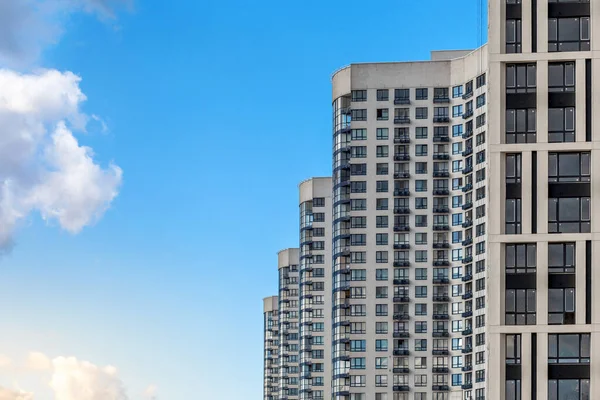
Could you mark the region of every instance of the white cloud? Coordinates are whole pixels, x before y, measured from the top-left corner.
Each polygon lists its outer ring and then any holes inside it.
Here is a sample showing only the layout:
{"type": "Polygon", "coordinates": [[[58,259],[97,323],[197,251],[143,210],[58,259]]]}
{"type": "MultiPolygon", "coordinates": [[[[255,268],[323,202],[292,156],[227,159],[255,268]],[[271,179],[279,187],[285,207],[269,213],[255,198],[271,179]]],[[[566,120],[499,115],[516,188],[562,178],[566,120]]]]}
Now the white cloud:
{"type": "Polygon", "coordinates": [[[157,398],[156,395],[158,388],[156,385],[152,384],[148,386],[144,392],[144,398],[151,400],[155,400],[157,398]]]}
{"type": "Polygon", "coordinates": [[[45,70],[30,74],[21,74],[8,70],[0,70],[0,171],[0,248],[8,248],[12,242],[13,233],[19,222],[35,211],[39,211],[43,218],[48,221],[56,220],[63,229],[76,233],[86,226],[92,224],[104,213],[118,193],[122,178],[122,171],[118,166],[110,164],[106,169],[94,162],[92,149],[79,144],[73,133],[73,129],[84,130],[89,118],[80,111],[80,104],[87,99],[79,88],[80,78],[69,72],[62,73],[54,70],[45,70]]]}
{"type": "Polygon", "coordinates": [[[33,397],[34,398],[32,393],[27,393],[19,390],[19,391],[12,390],[2,387],[0,387],[0,400],[33,400],[33,397]]]}
{"type": "Polygon", "coordinates": [[[117,375],[117,370],[113,366],[107,366],[102,368],[85,361],[80,361],[72,357],[67,358],[63,357],[59,357],[52,360],[53,372],[50,385],[54,392],[55,400],[128,400],[124,385],[117,375]]]}
{"type": "Polygon", "coordinates": [[[30,64],[36,60],[45,47],[56,43],[63,32],[63,26],[67,17],[71,14],[78,12],[92,13],[98,15],[101,19],[108,20],[115,18],[115,9],[131,6],[133,0],[1,0],[0,5],[0,64],[15,66],[22,66],[30,64]]]}
{"type": "Polygon", "coordinates": [[[27,369],[31,370],[40,371],[49,370],[52,366],[50,359],[44,354],[39,352],[30,352],[28,355],[26,365],[27,369]]]}
{"type": "Polygon", "coordinates": [[[0,355],[0,369],[4,369],[8,368],[12,366],[12,361],[8,356],[1,354],[0,355]]]}

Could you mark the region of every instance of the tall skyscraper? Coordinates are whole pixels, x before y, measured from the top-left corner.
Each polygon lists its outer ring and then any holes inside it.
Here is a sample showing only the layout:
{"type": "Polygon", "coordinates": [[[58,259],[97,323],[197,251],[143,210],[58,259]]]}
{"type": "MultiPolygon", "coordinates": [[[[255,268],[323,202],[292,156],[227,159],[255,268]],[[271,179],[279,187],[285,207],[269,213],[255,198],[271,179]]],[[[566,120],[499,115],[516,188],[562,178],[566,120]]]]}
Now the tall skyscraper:
{"type": "MultiPolygon", "coordinates": [[[[316,400],[517,400],[588,400],[599,381],[590,378],[600,375],[600,308],[593,306],[599,284],[592,257],[600,251],[600,219],[592,221],[592,209],[600,209],[600,184],[592,179],[594,160],[600,157],[600,135],[594,125],[593,104],[600,103],[600,91],[593,90],[600,75],[600,31],[593,30],[591,20],[600,17],[600,0],[489,0],[488,44],[475,50],[431,52],[431,61],[353,64],[337,71],[332,77],[333,161],[330,212],[331,224],[325,223],[325,249],[331,243],[330,260],[323,260],[326,274],[323,284],[325,296],[324,332],[331,331],[329,350],[311,344],[314,333],[301,339],[300,363],[316,360],[307,353],[330,355],[322,369],[330,372],[330,391],[318,389],[312,376],[300,379],[300,398],[316,400]]],[[[312,206],[301,209],[301,253],[307,221],[314,221],[314,197],[312,206]]],[[[300,320],[302,321],[302,281],[310,275],[304,274],[300,255],[300,320]]]]}
{"type": "Polygon", "coordinates": [[[274,400],[279,398],[278,394],[279,390],[278,384],[279,380],[279,309],[279,301],[277,296],[272,296],[263,299],[264,329],[264,371],[263,400],[274,400]]]}

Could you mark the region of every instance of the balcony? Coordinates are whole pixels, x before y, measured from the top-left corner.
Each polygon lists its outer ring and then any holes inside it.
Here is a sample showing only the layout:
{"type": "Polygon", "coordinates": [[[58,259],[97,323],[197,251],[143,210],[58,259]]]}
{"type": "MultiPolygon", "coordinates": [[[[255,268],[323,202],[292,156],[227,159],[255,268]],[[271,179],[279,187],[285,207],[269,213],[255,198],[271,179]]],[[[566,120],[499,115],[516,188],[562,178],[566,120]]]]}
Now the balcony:
{"type": "Polygon", "coordinates": [[[432,385],[432,390],[435,391],[449,391],[450,389],[449,385],[432,385]]]}
{"type": "Polygon", "coordinates": [[[450,103],[450,99],[451,98],[443,96],[445,97],[434,97],[433,99],[433,103],[436,104],[441,104],[450,103]]]}
{"type": "Polygon", "coordinates": [[[439,178],[446,178],[450,176],[450,174],[448,170],[434,170],[433,172],[433,176],[439,178]]]}
{"type": "Polygon", "coordinates": [[[433,349],[432,351],[432,355],[447,355],[449,354],[449,350],[447,349],[433,349]]]}
{"type": "Polygon", "coordinates": [[[472,220],[470,219],[468,219],[464,222],[463,222],[462,226],[463,228],[467,228],[471,226],[472,226],[472,220]]]}
{"type": "Polygon", "coordinates": [[[450,192],[448,188],[434,188],[433,191],[433,195],[438,196],[445,196],[449,195],[450,192]]]}
{"type": "Polygon", "coordinates": [[[409,351],[408,348],[397,348],[393,350],[393,355],[398,356],[409,355],[409,351]]]}
{"type": "Polygon", "coordinates": [[[394,100],[394,104],[397,105],[407,105],[411,103],[409,98],[395,98],[394,100]]]}
{"type": "Polygon", "coordinates": [[[470,183],[465,185],[462,188],[462,192],[465,193],[473,189],[472,183],[471,185],[470,183]]]}
{"type": "Polygon", "coordinates": [[[393,369],[393,373],[397,373],[406,374],[410,373],[410,371],[408,367],[394,367],[393,369]]]}
{"type": "Polygon", "coordinates": [[[464,336],[471,335],[473,333],[472,329],[468,328],[470,329],[466,329],[462,331],[462,335],[464,336]]]}
{"type": "Polygon", "coordinates": [[[394,143],[399,144],[397,143],[404,144],[410,143],[410,137],[408,136],[399,136],[394,138],[394,143]]]}
{"type": "Polygon", "coordinates": [[[467,139],[473,136],[473,130],[470,130],[466,131],[466,132],[462,134],[462,139],[467,139]]]}
{"type": "Polygon", "coordinates": [[[433,295],[432,297],[432,301],[435,302],[448,302],[450,301],[450,297],[447,295],[433,295]]]}
{"type": "Polygon", "coordinates": [[[393,391],[396,392],[406,392],[410,391],[410,389],[408,385],[394,385],[393,387],[393,391]]]}
{"type": "Polygon", "coordinates": [[[468,166],[465,166],[462,170],[463,175],[465,175],[471,173],[473,171],[473,167],[470,165],[466,165],[468,166]]]}
{"type": "Polygon", "coordinates": [[[410,177],[410,173],[407,171],[400,171],[402,172],[398,172],[394,173],[394,178],[397,179],[409,179],[410,177]]]}
{"type": "Polygon", "coordinates": [[[409,124],[410,122],[410,118],[408,117],[395,117],[394,119],[394,123],[397,124],[409,124]]]}
{"type": "Polygon", "coordinates": [[[410,159],[410,155],[407,153],[396,153],[394,156],[394,160],[397,161],[409,161],[410,159]]]}
{"type": "Polygon", "coordinates": [[[403,188],[401,189],[395,189],[393,193],[394,196],[410,196],[410,190],[407,188],[403,188]]]}
{"type": "Polygon", "coordinates": [[[449,242],[445,241],[443,242],[434,242],[433,244],[433,248],[435,249],[446,248],[450,248],[450,246],[449,242]]]}
{"type": "Polygon", "coordinates": [[[396,303],[408,303],[410,302],[410,298],[405,296],[394,296],[393,298],[393,302],[396,303]]]}
{"type": "Polygon", "coordinates": [[[468,311],[464,312],[460,315],[464,318],[468,318],[473,316],[473,312],[471,311],[468,311]]]}
{"type": "Polygon", "coordinates": [[[393,337],[396,338],[406,338],[410,337],[410,335],[409,331],[396,331],[393,333],[393,337]]]}
{"type": "Polygon", "coordinates": [[[472,389],[473,385],[471,383],[467,383],[465,384],[464,384],[460,387],[464,390],[472,389]]]}
{"type": "Polygon", "coordinates": [[[462,246],[468,246],[472,244],[473,242],[472,237],[471,239],[470,237],[466,239],[461,242],[462,246]]]}
{"type": "Polygon", "coordinates": [[[473,153],[473,149],[472,147],[468,147],[462,152],[462,156],[465,157],[473,153]]]}
{"type": "Polygon", "coordinates": [[[396,320],[409,320],[410,318],[409,314],[407,313],[397,313],[393,314],[393,319],[396,320]]]}
{"type": "Polygon", "coordinates": [[[462,116],[463,119],[467,119],[473,116],[473,110],[468,110],[464,112],[462,116]]]}
{"type": "Polygon", "coordinates": [[[468,348],[463,348],[461,351],[462,354],[467,354],[472,353],[472,347],[466,347],[468,348]]]}
{"type": "Polygon", "coordinates": [[[472,370],[472,365],[466,365],[461,368],[461,369],[463,372],[467,372],[472,370]]]}
{"type": "Polygon", "coordinates": [[[436,231],[449,231],[450,229],[449,225],[443,224],[434,224],[433,226],[433,230],[436,231]]]}
{"type": "Polygon", "coordinates": [[[395,250],[399,250],[401,249],[403,250],[410,249],[410,244],[406,243],[395,243],[393,246],[395,250]]]}
{"type": "Polygon", "coordinates": [[[449,153],[434,153],[433,155],[433,159],[436,160],[449,160],[450,158],[450,157],[449,153]]]}
{"type": "Polygon", "coordinates": [[[446,366],[433,366],[432,368],[432,372],[435,373],[447,373],[449,372],[449,368],[446,366]]]}
{"type": "Polygon", "coordinates": [[[465,275],[460,279],[464,282],[468,282],[472,280],[473,278],[472,274],[469,274],[465,275]]]}
{"type": "Polygon", "coordinates": [[[445,277],[434,277],[433,280],[433,284],[449,284],[450,282],[449,278],[445,277]]]}
{"type": "Polygon", "coordinates": [[[407,260],[396,260],[393,262],[393,266],[396,267],[408,267],[410,264],[411,263],[407,260]]]}
{"type": "Polygon", "coordinates": [[[462,295],[462,299],[464,300],[471,299],[473,296],[472,292],[466,292],[466,293],[462,295]]]}
{"type": "Polygon", "coordinates": [[[450,261],[447,259],[437,259],[433,261],[433,266],[448,266],[450,265],[450,261]]]}
{"type": "Polygon", "coordinates": [[[394,227],[394,231],[397,232],[405,232],[410,231],[410,226],[406,224],[402,224],[404,225],[395,225],[394,227]]]}
{"type": "Polygon", "coordinates": [[[400,208],[399,206],[398,208],[394,208],[394,214],[410,214],[410,209],[405,207],[400,208]]]}
{"type": "MultiPolygon", "coordinates": [[[[447,116],[434,116],[433,118],[433,122],[436,123],[446,123],[450,122],[450,118],[447,116]]],[[[435,141],[435,136],[434,138],[434,143],[435,141]]],[[[449,137],[448,140],[445,141],[449,141],[449,137]]]]}
{"type": "Polygon", "coordinates": [[[432,317],[435,320],[447,320],[450,318],[448,313],[434,313],[432,317]]]}
{"type": "Polygon", "coordinates": [[[473,91],[470,91],[463,94],[462,99],[465,100],[466,100],[472,97],[473,95],[473,91]]]}
{"type": "Polygon", "coordinates": [[[438,331],[433,331],[432,334],[433,337],[449,337],[449,331],[447,330],[440,330],[438,331]]]}
{"type": "Polygon", "coordinates": [[[433,212],[433,213],[437,213],[446,214],[450,212],[450,211],[449,207],[445,206],[439,207],[435,207],[434,205],[433,212]]]}
{"type": "Polygon", "coordinates": [[[468,256],[464,258],[463,257],[462,262],[463,264],[467,264],[472,262],[473,261],[473,257],[472,256],[468,256]]]}
{"type": "Polygon", "coordinates": [[[408,285],[410,283],[409,279],[394,279],[393,282],[394,285],[408,285]]]}

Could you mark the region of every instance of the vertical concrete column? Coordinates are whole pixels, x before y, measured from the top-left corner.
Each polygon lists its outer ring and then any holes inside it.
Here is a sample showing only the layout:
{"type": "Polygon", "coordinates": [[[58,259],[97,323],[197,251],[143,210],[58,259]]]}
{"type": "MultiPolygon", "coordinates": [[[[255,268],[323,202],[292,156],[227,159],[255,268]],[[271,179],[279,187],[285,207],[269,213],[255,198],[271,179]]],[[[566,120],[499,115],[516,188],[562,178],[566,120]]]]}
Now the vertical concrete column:
{"type": "Polygon", "coordinates": [[[536,4],[537,4],[537,53],[543,53],[547,52],[548,48],[548,2],[544,0],[538,0],[536,4]]]}
{"type": "Polygon", "coordinates": [[[537,400],[544,400],[548,399],[548,333],[537,333],[537,370],[536,368],[537,376],[536,378],[537,382],[537,400]]]}
{"type": "Polygon", "coordinates": [[[505,358],[505,335],[498,333],[488,334],[489,338],[488,376],[487,383],[488,388],[486,397],[490,400],[505,400],[505,383],[506,379],[505,358]]]}
{"type": "Polygon", "coordinates": [[[522,10],[522,53],[531,53],[532,47],[532,35],[530,34],[532,27],[532,0],[522,0],[521,8],[522,10]]]}
{"type": "Polygon", "coordinates": [[[591,50],[596,51],[600,50],[600,29],[596,29],[597,21],[600,21],[600,4],[596,1],[590,1],[590,9],[591,31],[591,50]]]}
{"type": "Polygon", "coordinates": [[[522,333],[521,338],[521,400],[531,400],[531,389],[532,383],[530,378],[532,373],[532,354],[531,356],[532,349],[531,345],[532,337],[531,333],[522,333]]]}
{"type": "Polygon", "coordinates": [[[590,362],[590,399],[595,399],[598,397],[593,393],[597,393],[600,389],[600,332],[593,332],[590,334],[591,346],[590,353],[591,357],[590,362]]]}
{"type": "Polygon", "coordinates": [[[586,310],[586,242],[581,240],[576,242],[576,253],[575,257],[576,269],[576,292],[575,294],[576,298],[575,307],[576,311],[575,315],[576,319],[576,324],[585,324],[586,310]]]}
{"type": "Polygon", "coordinates": [[[521,170],[522,178],[522,198],[521,202],[522,218],[522,234],[532,234],[532,220],[531,216],[532,204],[532,191],[528,189],[531,188],[533,179],[532,174],[532,155],[531,151],[522,151],[522,166],[521,170]]]}

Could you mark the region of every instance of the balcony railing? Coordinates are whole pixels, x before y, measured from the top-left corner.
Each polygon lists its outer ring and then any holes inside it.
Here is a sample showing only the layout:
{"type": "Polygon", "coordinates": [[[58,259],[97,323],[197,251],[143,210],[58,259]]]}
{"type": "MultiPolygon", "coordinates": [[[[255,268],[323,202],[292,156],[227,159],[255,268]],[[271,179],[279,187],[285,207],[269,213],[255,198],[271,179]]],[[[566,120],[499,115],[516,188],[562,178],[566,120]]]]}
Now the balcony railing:
{"type": "Polygon", "coordinates": [[[393,196],[408,196],[410,195],[410,191],[408,188],[404,188],[402,189],[395,189],[393,194],[395,195],[393,196]]]}
{"type": "Polygon", "coordinates": [[[433,243],[433,247],[434,249],[445,248],[450,248],[450,246],[449,242],[445,241],[441,242],[435,242],[433,243]]]}
{"type": "Polygon", "coordinates": [[[395,98],[394,100],[394,104],[397,105],[407,105],[411,103],[409,98],[395,98]]]}
{"type": "Polygon", "coordinates": [[[410,178],[410,173],[407,171],[400,171],[402,172],[398,172],[394,173],[394,178],[397,179],[406,179],[410,178]]]}
{"type": "MultiPolygon", "coordinates": [[[[433,122],[436,123],[448,123],[450,120],[449,116],[434,116],[433,118],[433,122]]],[[[434,138],[434,143],[435,141],[435,136],[434,138]]],[[[448,140],[446,141],[449,141],[449,137],[448,140]]]]}
{"type": "Polygon", "coordinates": [[[394,123],[397,124],[409,124],[410,122],[410,118],[408,117],[395,117],[394,119],[394,123]]]}
{"type": "Polygon", "coordinates": [[[436,160],[449,160],[450,156],[449,153],[439,153],[439,152],[433,154],[433,159],[436,160]]]}
{"type": "Polygon", "coordinates": [[[469,191],[473,189],[473,187],[471,183],[464,185],[461,190],[463,191],[461,192],[465,192],[464,193],[469,191]]]}
{"type": "Polygon", "coordinates": [[[436,177],[449,177],[450,174],[448,170],[434,170],[433,172],[433,176],[436,177]]]}
{"type": "Polygon", "coordinates": [[[410,301],[410,297],[404,296],[394,296],[393,298],[393,302],[398,303],[409,303],[410,301]]]}
{"type": "Polygon", "coordinates": [[[407,153],[395,153],[394,158],[395,161],[409,161],[410,159],[410,155],[407,153]]]}
{"type": "Polygon", "coordinates": [[[433,302],[449,302],[450,300],[450,299],[449,295],[445,294],[447,295],[433,295],[432,298],[433,302]]]}
{"type": "Polygon", "coordinates": [[[407,313],[397,313],[393,314],[393,319],[396,320],[409,320],[410,318],[409,314],[407,313]]]}
{"type": "Polygon", "coordinates": [[[440,196],[445,196],[449,195],[450,192],[448,188],[434,188],[433,191],[433,195],[440,196]]]}
{"type": "Polygon", "coordinates": [[[462,116],[463,119],[467,119],[473,116],[473,110],[468,110],[464,112],[462,116]]]}
{"type": "Polygon", "coordinates": [[[408,214],[410,213],[410,209],[405,207],[397,207],[395,208],[394,209],[394,214],[408,214]]]}
{"type": "Polygon", "coordinates": [[[394,227],[394,231],[397,232],[405,232],[410,231],[410,226],[406,224],[401,224],[403,225],[395,225],[394,227]]]}
{"type": "Polygon", "coordinates": [[[438,97],[434,97],[433,99],[433,102],[436,104],[450,103],[450,98],[446,96],[442,96],[438,97]]]}

